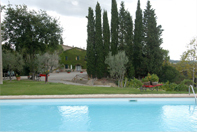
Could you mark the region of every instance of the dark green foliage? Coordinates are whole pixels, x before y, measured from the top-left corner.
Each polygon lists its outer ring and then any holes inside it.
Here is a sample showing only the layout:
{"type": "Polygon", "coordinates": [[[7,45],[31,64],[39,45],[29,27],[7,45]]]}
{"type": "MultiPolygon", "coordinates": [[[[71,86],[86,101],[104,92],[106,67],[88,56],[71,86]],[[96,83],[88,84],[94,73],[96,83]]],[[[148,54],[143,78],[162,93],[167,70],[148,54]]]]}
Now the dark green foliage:
{"type": "Polygon", "coordinates": [[[104,54],[105,58],[109,53],[110,47],[110,32],[108,19],[107,15],[107,11],[104,11],[103,16],[103,36],[104,50],[104,54]]]}
{"type": "MultiPolygon", "coordinates": [[[[135,77],[135,70],[133,66],[130,62],[128,62],[127,67],[127,76],[130,80],[131,79],[134,77],[135,77]]],[[[130,59],[130,58],[129,57],[129,59],[130,59]]]]}
{"type": "Polygon", "coordinates": [[[118,38],[119,36],[118,40],[119,42],[118,46],[118,50],[122,50],[125,51],[127,56],[128,56],[129,60],[128,64],[127,65],[127,74],[128,78],[133,78],[134,76],[134,72],[133,74],[134,70],[132,65],[133,53],[133,25],[132,18],[129,12],[125,10],[124,3],[125,2],[121,2],[121,5],[119,13],[119,21],[118,38]]]}
{"type": "Polygon", "coordinates": [[[164,64],[168,64],[170,60],[169,51],[170,50],[166,50],[162,49],[162,52],[164,64]]]}
{"type": "Polygon", "coordinates": [[[127,11],[126,10],[125,25],[126,25],[125,30],[126,34],[125,35],[125,45],[126,43],[125,50],[126,54],[129,58],[129,62],[130,60],[132,63],[133,55],[133,23],[132,18],[129,12],[127,11]]]}
{"type": "Polygon", "coordinates": [[[88,35],[86,36],[88,37],[87,40],[87,54],[86,52],[87,56],[87,72],[90,77],[93,76],[91,77],[95,77],[95,68],[96,64],[95,51],[95,26],[94,13],[92,8],[90,6],[89,8],[87,19],[88,19],[87,31],[88,35]]]}
{"type": "Polygon", "coordinates": [[[103,46],[102,35],[101,20],[101,10],[100,5],[97,1],[96,10],[96,20],[95,27],[96,31],[95,36],[95,44],[96,60],[96,74],[97,78],[101,78],[103,77],[103,73],[105,68],[104,61],[103,46]]]}
{"type": "Polygon", "coordinates": [[[88,68],[86,66],[85,55],[86,57],[86,51],[81,49],[75,48],[68,50],[63,52],[60,56],[60,63],[66,65],[66,64],[70,66],[71,65],[73,66],[73,70],[75,66],[79,64],[80,65],[81,65],[83,69],[84,69],[88,68]],[[79,60],[76,60],[77,56],[79,56],[79,60]],[[66,58],[66,55],[68,59],[66,60],[65,56],[66,58]]]}
{"type": "Polygon", "coordinates": [[[133,54],[133,23],[132,18],[129,12],[127,11],[126,11],[125,26],[126,24],[125,32],[126,30],[125,39],[125,50],[127,57],[128,55],[129,61],[127,65],[127,72],[128,78],[133,78],[135,75],[135,70],[133,64],[133,57],[134,59],[133,54]]]}
{"type": "Polygon", "coordinates": [[[160,46],[162,43],[162,39],[160,38],[163,30],[162,31],[160,24],[158,27],[157,24],[156,19],[155,10],[151,8],[150,1],[148,1],[147,4],[147,6],[144,12],[143,26],[144,30],[144,37],[145,49],[144,47],[145,53],[145,63],[147,70],[146,72],[158,74],[161,70],[162,65],[163,61],[163,59],[162,50],[160,46]]]}
{"type": "Polygon", "coordinates": [[[165,82],[169,81],[170,83],[178,81],[179,79],[180,74],[179,71],[175,70],[177,69],[169,65],[164,65],[163,67],[162,65],[162,70],[161,71],[158,75],[160,79],[160,82],[165,82]]]}
{"type": "Polygon", "coordinates": [[[116,0],[112,0],[111,16],[111,47],[112,55],[114,55],[118,53],[118,46],[117,48],[118,44],[118,13],[117,4],[116,0]]]}
{"type": "Polygon", "coordinates": [[[62,37],[60,39],[60,45],[63,45],[64,43],[62,37]]]}
{"type": "MultiPolygon", "coordinates": [[[[110,32],[108,20],[107,13],[107,11],[104,11],[103,16],[103,41],[104,45],[103,49],[104,47],[103,51],[104,55],[104,61],[109,53],[110,49],[110,32]]],[[[106,77],[107,74],[107,65],[105,63],[104,71],[106,77]]]]}
{"type": "Polygon", "coordinates": [[[2,51],[9,51],[13,52],[13,49],[10,47],[12,46],[7,43],[6,43],[2,45],[2,51]]]}
{"type": "Polygon", "coordinates": [[[125,43],[126,29],[127,25],[126,24],[126,13],[124,5],[124,3],[122,0],[120,10],[118,18],[119,23],[118,26],[119,24],[118,33],[118,50],[125,50],[126,42],[125,43]]]}
{"type": "Polygon", "coordinates": [[[141,76],[146,75],[144,63],[144,56],[143,47],[144,49],[143,40],[143,30],[142,15],[142,11],[140,7],[140,0],[138,0],[136,15],[135,23],[134,36],[133,54],[133,64],[135,71],[135,76],[137,77],[141,76]]]}
{"type": "Polygon", "coordinates": [[[26,5],[16,5],[16,7],[12,7],[10,4],[6,7],[5,12],[5,18],[3,22],[4,31],[3,39],[5,43],[9,45],[14,44],[16,47],[16,51],[21,53],[22,54],[24,59],[30,68],[31,72],[35,73],[36,67],[36,54],[43,53],[50,47],[52,47],[54,51],[58,46],[61,37],[62,29],[58,24],[58,20],[51,17],[44,11],[40,10],[41,11],[37,12],[34,10],[29,10],[26,5]]]}

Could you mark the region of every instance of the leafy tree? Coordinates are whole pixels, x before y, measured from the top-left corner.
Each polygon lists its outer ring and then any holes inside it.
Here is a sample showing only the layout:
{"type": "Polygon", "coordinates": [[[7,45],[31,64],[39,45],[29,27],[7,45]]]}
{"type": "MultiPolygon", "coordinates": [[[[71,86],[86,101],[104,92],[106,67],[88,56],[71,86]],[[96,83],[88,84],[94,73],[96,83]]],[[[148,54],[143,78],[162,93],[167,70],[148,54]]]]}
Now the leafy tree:
{"type": "MultiPolygon", "coordinates": [[[[2,53],[3,63],[3,69],[9,72],[10,73],[13,71],[15,71],[15,73],[20,73],[23,69],[24,62],[22,57],[23,56],[18,53],[13,53],[9,51],[5,51],[2,53]]],[[[9,77],[11,81],[11,74],[9,74],[9,77]]]]}
{"type": "Polygon", "coordinates": [[[118,54],[114,55],[112,55],[111,51],[105,61],[105,63],[109,65],[109,69],[110,75],[111,77],[115,77],[118,78],[118,81],[121,87],[123,87],[123,81],[126,70],[126,65],[128,62],[128,58],[125,53],[125,51],[119,51],[118,54]]]}
{"type": "Polygon", "coordinates": [[[180,77],[180,74],[178,70],[175,70],[177,69],[167,64],[166,64],[162,66],[162,70],[161,71],[158,75],[160,80],[158,81],[162,82],[166,82],[169,81],[170,83],[179,81],[180,77]]]}
{"type": "Polygon", "coordinates": [[[194,83],[194,78],[197,78],[196,74],[197,72],[197,54],[196,49],[197,51],[197,38],[193,38],[195,39],[192,39],[190,43],[187,46],[188,50],[187,48],[187,51],[184,52],[181,57],[181,62],[178,63],[176,67],[180,73],[181,72],[183,74],[185,73],[189,78],[193,80],[194,83]]]}
{"type": "Polygon", "coordinates": [[[35,73],[35,66],[37,65],[35,62],[36,58],[36,54],[38,54],[44,52],[49,48],[47,47],[53,47],[54,51],[58,47],[59,43],[61,37],[62,29],[59,25],[58,20],[51,17],[44,11],[40,10],[41,11],[37,12],[34,10],[29,10],[26,5],[16,5],[16,7],[11,7],[13,6],[9,4],[5,9],[5,18],[3,22],[4,28],[4,33],[3,38],[6,44],[10,44],[8,45],[14,44],[16,48],[16,51],[21,53],[25,59],[26,63],[30,63],[29,64],[30,69],[33,74],[35,73]]]}
{"type": "Polygon", "coordinates": [[[102,35],[101,20],[101,8],[99,3],[97,1],[96,10],[96,20],[95,27],[96,31],[95,36],[95,43],[96,59],[96,75],[98,78],[102,78],[103,76],[104,66],[105,68],[104,64],[104,60],[103,47],[102,35]]]}
{"type": "Polygon", "coordinates": [[[87,38],[88,36],[87,41],[87,71],[88,75],[92,77],[92,76],[95,77],[95,68],[96,64],[95,66],[96,61],[95,54],[95,26],[94,13],[92,8],[90,7],[89,7],[87,19],[88,19],[87,32],[88,33],[87,38]]]}
{"type": "Polygon", "coordinates": [[[137,8],[136,13],[135,26],[134,33],[134,37],[133,54],[133,64],[135,71],[135,76],[138,77],[145,75],[146,75],[144,64],[144,54],[143,50],[144,46],[143,41],[143,30],[142,15],[142,11],[140,7],[140,0],[138,0],[137,8]]]}
{"type": "MultiPolygon", "coordinates": [[[[103,51],[104,55],[104,61],[109,53],[110,49],[110,32],[108,19],[107,15],[107,11],[104,11],[103,16],[103,42],[104,46],[103,49],[104,47],[103,51]]],[[[107,66],[105,65],[104,69],[105,67],[105,73],[107,73],[107,66]]]]}
{"type": "Polygon", "coordinates": [[[169,63],[170,59],[169,52],[170,51],[162,49],[163,61],[163,65],[168,64],[170,64],[170,61],[169,63]]]}
{"type": "Polygon", "coordinates": [[[145,53],[145,64],[147,68],[147,70],[146,72],[158,74],[161,70],[161,68],[163,61],[163,55],[161,54],[162,50],[160,46],[162,44],[162,40],[161,35],[163,30],[161,29],[161,25],[157,26],[155,11],[155,10],[151,8],[150,1],[148,0],[146,10],[145,8],[144,15],[143,23],[144,33],[144,37],[145,49],[144,47],[145,53]]]}
{"type": "Polygon", "coordinates": [[[60,45],[63,45],[64,43],[62,37],[60,39],[60,45]]]}
{"type": "Polygon", "coordinates": [[[112,55],[114,55],[118,53],[118,48],[117,50],[118,46],[117,48],[118,44],[118,13],[117,4],[116,0],[112,0],[111,16],[111,47],[112,55]]]}
{"type": "Polygon", "coordinates": [[[38,55],[38,61],[37,59],[38,65],[38,72],[43,73],[45,73],[46,77],[45,83],[49,82],[48,81],[48,77],[49,73],[50,73],[56,68],[59,66],[59,57],[57,53],[49,54],[50,53],[46,53],[42,55],[38,55]]]}

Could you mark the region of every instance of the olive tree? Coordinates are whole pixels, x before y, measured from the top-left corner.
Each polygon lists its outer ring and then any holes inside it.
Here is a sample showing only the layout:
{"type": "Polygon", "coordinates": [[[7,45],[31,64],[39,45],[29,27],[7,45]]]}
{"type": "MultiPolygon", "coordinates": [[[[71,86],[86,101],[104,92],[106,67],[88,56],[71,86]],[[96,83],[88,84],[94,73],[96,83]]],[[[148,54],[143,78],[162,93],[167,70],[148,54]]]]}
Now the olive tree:
{"type": "Polygon", "coordinates": [[[125,53],[125,51],[119,51],[118,54],[117,54],[113,56],[111,52],[109,53],[107,59],[106,57],[105,63],[110,67],[108,67],[110,74],[111,77],[114,77],[118,79],[118,85],[121,87],[123,87],[123,81],[126,70],[126,65],[128,62],[128,58],[125,53]]]}
{"type": "Polygon", "coordinates": [[[59,66],[59,57],[57,53],[56,52],[52,54],[46,53],[42,55],[38,55],[38,60],[37,58],[38,66],[38,72],[44,73],[46,76],[45,84],[46,83],[48,82],[48,77],[49,73],[50,73],[56,68],[59,66]]]}
{"type": "Polygon", "coordinates": [[[22,57],[23,56],[18,53],[13,53],[9,51],[5,51],[2,53],[3,63],[3,69],[8,71],[10,73],[9,76],[11,82],[11,71],[15,71],[16,73],[20,73],[23,69],[24,62],[22,57]]]}

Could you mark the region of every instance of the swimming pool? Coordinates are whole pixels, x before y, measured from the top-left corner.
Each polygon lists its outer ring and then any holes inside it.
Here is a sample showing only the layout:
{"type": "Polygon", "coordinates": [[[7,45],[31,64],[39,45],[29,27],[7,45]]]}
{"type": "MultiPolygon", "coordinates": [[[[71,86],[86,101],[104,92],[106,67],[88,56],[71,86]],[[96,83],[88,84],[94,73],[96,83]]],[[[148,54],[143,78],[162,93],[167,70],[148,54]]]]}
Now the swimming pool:
{"type": "Polygon", "coordinates": [[[197,131],[197,108],[193,98],[128,98],[120,99],[47,99],[25,100],[0,100],[0,131],[197,131]]]}

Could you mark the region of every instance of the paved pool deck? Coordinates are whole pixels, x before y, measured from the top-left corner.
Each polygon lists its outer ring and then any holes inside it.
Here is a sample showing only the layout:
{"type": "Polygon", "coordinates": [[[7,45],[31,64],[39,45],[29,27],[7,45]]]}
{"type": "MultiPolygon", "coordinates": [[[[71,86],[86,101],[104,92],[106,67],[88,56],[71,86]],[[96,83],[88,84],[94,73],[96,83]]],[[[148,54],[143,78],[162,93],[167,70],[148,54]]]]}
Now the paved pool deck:
{"type": "Polygon", "coordinates": [[[194,98],[194,95],[192,94],[188,95],[190,94],[90,94],[88,95],[28,95],[12,96],[0,96],[0,100],[7,99],[70,99],[87,98],[194,98]]]}

